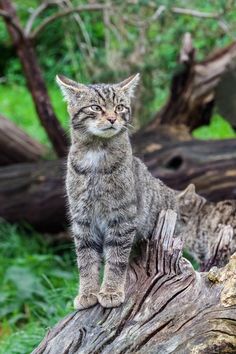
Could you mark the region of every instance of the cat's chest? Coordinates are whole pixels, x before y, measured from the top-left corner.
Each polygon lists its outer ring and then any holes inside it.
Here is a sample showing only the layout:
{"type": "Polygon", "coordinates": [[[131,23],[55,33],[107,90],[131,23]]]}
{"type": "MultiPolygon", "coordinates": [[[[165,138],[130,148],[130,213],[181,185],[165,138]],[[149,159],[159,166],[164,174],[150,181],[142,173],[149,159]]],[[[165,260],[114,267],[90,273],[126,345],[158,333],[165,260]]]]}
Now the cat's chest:
{"type": "Polygon", "coordinates": [[[67,176],[67,189],[69,192],[69,196],[76,198],[78,202],[96,202],[98,199],[100,202],[119,197],[128,192],[133,185],[133,174],[129,164],[118,156],[114,156],[105,150],[98,150],[96,151],[89,151],[75,159],[71,158],[67,176]]]}
{"type": "Polygon", "coordinates": [[[102,168],[106,166],[106,164],[109,164],[109,156],[106,150],[93,150],[87,152],[80,157],[81,158],[77,160],[77,163],[78,167],[82,170],[88,171],[88,175],[90,171],[92,173],[90,174],[94,174],[98,171],[102,171],[102,168]]]}

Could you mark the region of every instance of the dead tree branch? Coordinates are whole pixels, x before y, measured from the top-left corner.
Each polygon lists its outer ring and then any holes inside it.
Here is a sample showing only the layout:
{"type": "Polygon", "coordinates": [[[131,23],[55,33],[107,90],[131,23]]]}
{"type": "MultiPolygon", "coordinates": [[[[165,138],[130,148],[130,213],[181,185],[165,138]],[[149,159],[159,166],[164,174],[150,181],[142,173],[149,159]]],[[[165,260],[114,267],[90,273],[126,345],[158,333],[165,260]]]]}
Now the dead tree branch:
{"type": "Polygon", "coordinates": [[[37,17],[39,17],[39,15],[49,7],[51,6],[58,5],[58,1],[56,0],[52,0],[50,1],[46,1],[44,2],[39,6],[35,9],[29,17],[24,30],[25,36],[29,36],[32,30],[33,25],[37,17]]]}
{"type": "Polygon", "coordinates": [[[212,13],[204,12],[192,9],[182,8],[176,7],[172,7],[171,10],[173,13],[178,14],[186,15],[195,17],[204,18],[208,18],[219,19],[222,14],[220,13],[212,13]]]}
{"type": "Polygon", "coordinates": [[[0,16],[4,18],[6,22],[10,24],[17,32],[20,36],[21,37],[23,36],[23,32],[21,27],[20,26],[7,11],[1,10],[0,11],[0,16]]]}
{"type": "Polygon", "coordinates": [[[74,13],[79,13],[85,11],[102,11],[107,8],[109,8],[107,6],[100,4],[92,4],[90,5],[85,5],[74,8],[71,8],[58,12],[55,14],[51,16],[50,16],[40,23],[36,29],[31,33],[30,37],[31,39],[35,39],[44,29],[47,25],[51,23],[60,18],[70,15],[74,13]]]}

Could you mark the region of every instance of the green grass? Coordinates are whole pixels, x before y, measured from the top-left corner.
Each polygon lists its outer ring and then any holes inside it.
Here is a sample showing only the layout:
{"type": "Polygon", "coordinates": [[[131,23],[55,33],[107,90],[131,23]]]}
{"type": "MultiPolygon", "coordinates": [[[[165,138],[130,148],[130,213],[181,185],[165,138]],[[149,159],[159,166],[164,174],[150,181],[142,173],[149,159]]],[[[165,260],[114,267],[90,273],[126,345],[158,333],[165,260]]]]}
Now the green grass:
{"type": "MultiPolygon", "coordinates": [[[[33,102],[30,94],[27,88],[23,86],[11,85],[13,86],[4,85],[0,85],[0,112],[5,116],[13,121],[20,127],[26,131],[27,133],[40,142],[50,147],[50,145],[46,133],[41,124],[37,116],[33,102]]],[[[55,83],[55,88],[49,88],[49,92],[55,112],[65,130],[68,131],[68,115],[66,109],[66,105],[59,90],[55,83]]]]}
{"type": "MultiPolygon", "coordinates": [[[[45,335],[47,330],[73,310],[72,304],[72,300],[75,295],[77,290],[78,274],[72,244],[54,247],[45,240],[43,235],[39,235],[31,229],[27,231],[18,226],[0,222],[0,247],[1,251],[0,268],[0,354],[29,354],[40,342],[45,335]]],[[[197,264],[185,251],[184,256],[190,260],[196,269],[199,268],[197,264]]]]}
{"type": "Polygon", "coordinates": [[[200,269],[200,265],[196,259],[190,254],[188,250],[184,249],[183,252],[183,257],[187,259],[192,265],[195,270],[199,270],[200,269]]]}
{"type": "Polygon", "coordinates": [[[0,329],[0,354],[26,354],[31,352],[34,347],[38,344],[45,334],[46,329],[52,326],[60,319],[72,311],[72,301],[77,289],[77,271],[75,263],[75,257],[71,245],[66,245],[54,248],[40,236],[31,230],[28,232],[24,231],[17,226],[13,226],[5,223],[0,223],[0,246],[1,250],[0,267],[0,316],[1,320],[0,329]]]}
{"type": "Polygon", "coordinates": [[[211,119],[210,124],[207,126],[202,126],[198,128],[193,131],[193,135],[195,138],[207,140],[216,139],[222,139],[235,138],[236,134],[231,126],[229,122],[228,122],[222,117],[218,114],[215,114],[211,119]]]}

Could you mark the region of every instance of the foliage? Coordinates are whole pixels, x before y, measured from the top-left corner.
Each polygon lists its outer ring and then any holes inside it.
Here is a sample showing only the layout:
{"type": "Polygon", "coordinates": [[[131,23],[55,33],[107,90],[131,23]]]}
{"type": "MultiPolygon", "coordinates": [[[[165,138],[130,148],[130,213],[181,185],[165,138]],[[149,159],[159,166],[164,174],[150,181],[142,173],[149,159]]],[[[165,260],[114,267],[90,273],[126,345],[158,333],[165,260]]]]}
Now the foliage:
{"type": "MultiPolygon", "coordinates": [[[[171,10],[173,6],[186,7],[186,2],[182,0],[164,0],[146,1],[142,0],[130,1],[113,1],[109,2],[114,9],[104,12],[86,12],[57,20],[49,25],[39,36],[36,40],[36,48],[39,60],[48,86],[55,88],[54,78],[57,73],[62,73],[83,82],[109,82],[117,81],[134,72],[140,71],[142,75],[142,83],[139,95],[140,102],[135,104],[135,112],[141,123],[146,123],[165,100],[168,92],[170,78],[176,68],[179,51],[183,34],[187,31],[192,32],[198,58],[202,58],[214,48],[223,46],[231,42],[236,32],[236,14],[234,2],[218,0],[210,2],[200,0],[188,1],[187,7],[210,13],[221,13],[221,22],[213,18],[201,18],[180,14],[173,13],[171,10]],[[166,7],[158,19],[154,20],[152,17],[156,10],[161,5],[166,7]],[[222,23],[226,23],[228,26],[226,30],[222,23]]],[[[25,83],[19,62],[15,55],[3,21],[0,21],[0,50],[3,55],[0,59],[0,72],[2,72],[2,82],[12,86],[14,83],[24,87],[25,83]]],[[[21,23],[25,24],[29,15],[38,5],[38,0],[13,0],[17,5],[17,12],[20,17],[21,23]]],[[[53,6],[44,11],[37,20],[35,26],[58,9],[53,6]]],[[[88,2],[79,0],[61,2],[76,6],[88,2]]],[[[106,0],[98,2],[106,4],[106,0]]]]}
{"type": "Polygon", "coordinates": [[[193,132],[193,136],[196,138],[201,139],[207,139],[205,140],[212,139],[218,139],[235,138],[236,134],[230,124],[226,121],[219,114],[215,114],[211,119],[211,123],[207,126],[203,126],[198,128],[193,132]]]}
{"type": "Polygon", "coordinates": [[[68,245],[57,247],[53,247],[44,239],[31,230],[27,232],[22,230],[17,226],[13,226],[2,222],[0,225],[0,246],[1,250],[0,267],[0,316],[1,320],[0,331],[0,354],[23,354],[30,353],[42,338],[46,328],[50,327],[72,310],[72,299],[76,292],[77,280],[77,273],[74,260],[73,252],[68,245]]]}
{"type": "MultiPolygon", "coordinates": [[[[0,86],[0,91],[1,113],[15,122],[18,126],[22,128],[30,135],[44,144],[50,146],[48,139],[46,135],[45,131],[37,118],[37,114],[35,110],[33,102],[30,94],[26,87],[17,85],[4,85],[0,86]]],[[[55,88],[51,88],[49,92],[52,102],[54,108],[60,121],[65,129],[68,130],[68,115],[66,111],[66,107],[65,103],[62,99],[60,92],[55,88]]]]}

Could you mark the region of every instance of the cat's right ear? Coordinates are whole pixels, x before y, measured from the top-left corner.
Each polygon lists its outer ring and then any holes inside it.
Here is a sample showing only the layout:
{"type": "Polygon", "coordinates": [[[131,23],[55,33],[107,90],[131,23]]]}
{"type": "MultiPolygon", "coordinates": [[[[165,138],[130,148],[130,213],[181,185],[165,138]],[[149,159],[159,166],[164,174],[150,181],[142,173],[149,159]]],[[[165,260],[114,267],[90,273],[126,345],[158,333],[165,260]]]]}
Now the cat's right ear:
{"type": "Polygon", "coordinates": [[[138,73],[129,77],[123,81],[115,85],[118,87],[124,92],[130,96],[132,98],[134,94],[135,89],[139,82],[140,78],[140,74],[138,73]]]}
{"type": "Polygon", "coordinates": [[[192,184],[190,184],[182,191],[178,194],[178,198],[179,200],[184,199],[188,197],[192,197],[196,192],[195,185],[191,183],[192,184]]]}
{"type": "Polygon", "coordinates": [[[66,101],[70,101],[76,96],[80,95],[86,91],[88,90],[87,86],[76,82],[62,75],[57,75],[56,77],[56,81],[59,86],[66,101]]]}

